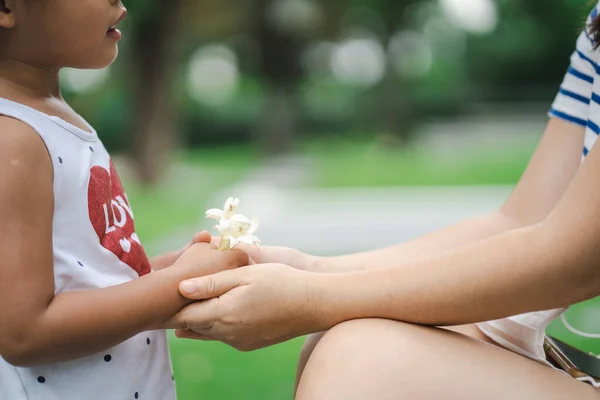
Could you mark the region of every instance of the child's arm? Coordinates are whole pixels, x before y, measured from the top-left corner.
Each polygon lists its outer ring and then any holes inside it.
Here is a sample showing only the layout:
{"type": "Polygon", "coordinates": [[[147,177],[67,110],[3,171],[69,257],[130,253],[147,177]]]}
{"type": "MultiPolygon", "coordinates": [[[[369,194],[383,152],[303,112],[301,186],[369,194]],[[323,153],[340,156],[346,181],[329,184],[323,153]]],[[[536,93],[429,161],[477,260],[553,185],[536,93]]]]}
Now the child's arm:
{"type": "Polygon", "coordinates": [[[94,354],[117,344],[140,332],[150,329],[176,312],[188,302],[178,294],[178,284],[182,279],[247,264],[247,257],[240,252],[218,252],[205,243],[196,244],[171,267],[124,284],[104,289],[65,293],[54,295],[52,236],[53,208],[52,167],[48,153],[38,135],[23,123],[7,118],[0,118],[0,332],[0,355],[9,362],[18,365],[32,365],[62,361],[94,354]]]}

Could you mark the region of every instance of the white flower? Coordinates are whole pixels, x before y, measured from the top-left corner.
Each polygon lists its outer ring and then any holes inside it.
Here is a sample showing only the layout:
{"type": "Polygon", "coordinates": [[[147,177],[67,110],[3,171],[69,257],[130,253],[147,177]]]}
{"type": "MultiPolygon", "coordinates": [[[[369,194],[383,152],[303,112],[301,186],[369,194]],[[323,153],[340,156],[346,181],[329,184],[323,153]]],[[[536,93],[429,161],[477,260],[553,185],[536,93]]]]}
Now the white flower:
{"type": "Polygon", "coordinates": [[[242,214],[234,214],[240,202],[238,198],[229,197],[226,202],[223,210],[217,209],[211,209],[206,212],[206,218],[216,219],[220,222],[213,227],[218,230],[221,236],[218,248],[220,250],[229,250],[241,243],[258,246],[261,242],[255,234],[260,222],[256,219],[250,220],[242,214]]]}
{"type": "Polygon", "coordinates": [[[240,202],[239,198],[229,197],[225,203],[223,210],[219,209],[209,209],[206,213],[206,218],[218,220],[224,220],[222,219],[228,220],[235,215],[235,212],[240,202]]]}
{"type": "Polygon", "coordinates": [[[250,220],[244,216],[239,214],[232,217],[229,231],[230,235],[229,239],[230,241],[230,248],[234,247],[239,243],[243,243],[247,245],[257,245],[261,243],[260,239],[254,235],[260,223],[257,219],[250,220]]]}

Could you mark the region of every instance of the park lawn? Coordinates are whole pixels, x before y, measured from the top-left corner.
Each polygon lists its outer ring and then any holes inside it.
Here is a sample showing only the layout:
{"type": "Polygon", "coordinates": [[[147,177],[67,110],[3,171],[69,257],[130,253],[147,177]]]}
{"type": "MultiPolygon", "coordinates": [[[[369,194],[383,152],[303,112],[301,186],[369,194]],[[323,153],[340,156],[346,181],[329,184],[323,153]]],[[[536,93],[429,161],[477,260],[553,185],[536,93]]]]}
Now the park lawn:
{"type": "Polygon", "coordinates": [[[527,137],[520,146],[501,144],[495,146],[488,144],[475,149],[433,150],[424,144],[405,148],[396,148],[378,145],[360,138],[341,141],[322,140],[306,143],[305,150],[312,156],[315,185],[321,187],[366,187],[401,186],[458,185],[508,185],[516,183],[525,169],[535,147],[537,138],[527,137]]]}
{"type": "Polygon", "coordinates": [[[178,339],[170,334],[170,345],[179,400],[194,400],[198,399],[215,400],[237,399],[254,400],[277,400],[292,399],[295,374],[296,362],[302,343],[302,339],[298,339],[279,345],[249,353],[242,353],[223,344],[212,342],[198,342],[178,339]]]}

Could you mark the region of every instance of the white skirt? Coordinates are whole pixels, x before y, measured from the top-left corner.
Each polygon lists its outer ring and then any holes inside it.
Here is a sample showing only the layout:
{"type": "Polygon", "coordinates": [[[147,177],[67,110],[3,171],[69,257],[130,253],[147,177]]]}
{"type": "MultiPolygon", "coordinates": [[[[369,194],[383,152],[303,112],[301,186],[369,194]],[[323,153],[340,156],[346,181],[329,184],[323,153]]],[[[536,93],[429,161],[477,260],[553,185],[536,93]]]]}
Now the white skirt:
{"type": "MultiPolygon", "coordinates": [[[[547,359],[543,346],[546,333],[546,329],[551,322],[565,312],[567,309],[557,309],[553,310],[543,311],[523,314],[503,319],[475,324],[481,332],[502,347],[506,349],[541,363],[556,370],[566,374],[566,372],[553,366],[547,359]]],[[[578,380],[588,383],[596,388],[600,388],[600,384],[591,378],[578,378],[578,380]]]]}
{"type": "Polygon", "coordinates": [[[482,333],[504,348],[539,362],[550,365],[547,361],[543,346],[546,328],[552,321],[563,313],[567,309],[558,309],[554,310],[533,312],[510,317],[476,324],[482,333]]]}

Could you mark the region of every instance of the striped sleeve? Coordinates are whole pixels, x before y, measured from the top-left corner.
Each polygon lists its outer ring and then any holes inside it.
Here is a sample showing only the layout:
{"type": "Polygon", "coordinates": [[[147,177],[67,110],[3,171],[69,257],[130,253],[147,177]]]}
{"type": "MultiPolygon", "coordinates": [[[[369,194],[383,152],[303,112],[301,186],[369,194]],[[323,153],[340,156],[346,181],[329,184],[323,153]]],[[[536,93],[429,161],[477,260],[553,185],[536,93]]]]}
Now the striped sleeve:
{"type": "MultiPolygon", "coordinates": [[[[600,71],[598,64],[598,53],[594,48],[594,44],[586,29],[578,38],[575,50],[571,57],[571,62],[560,88],[549,113],[551,117],[559,118],[582,126],[587,126],[590,102],[593,95],[593,86],[596,76],[600,71]]],[[[589,16],[588,23],[598,14],[598,7],[596,7],[589,16]]]]}

